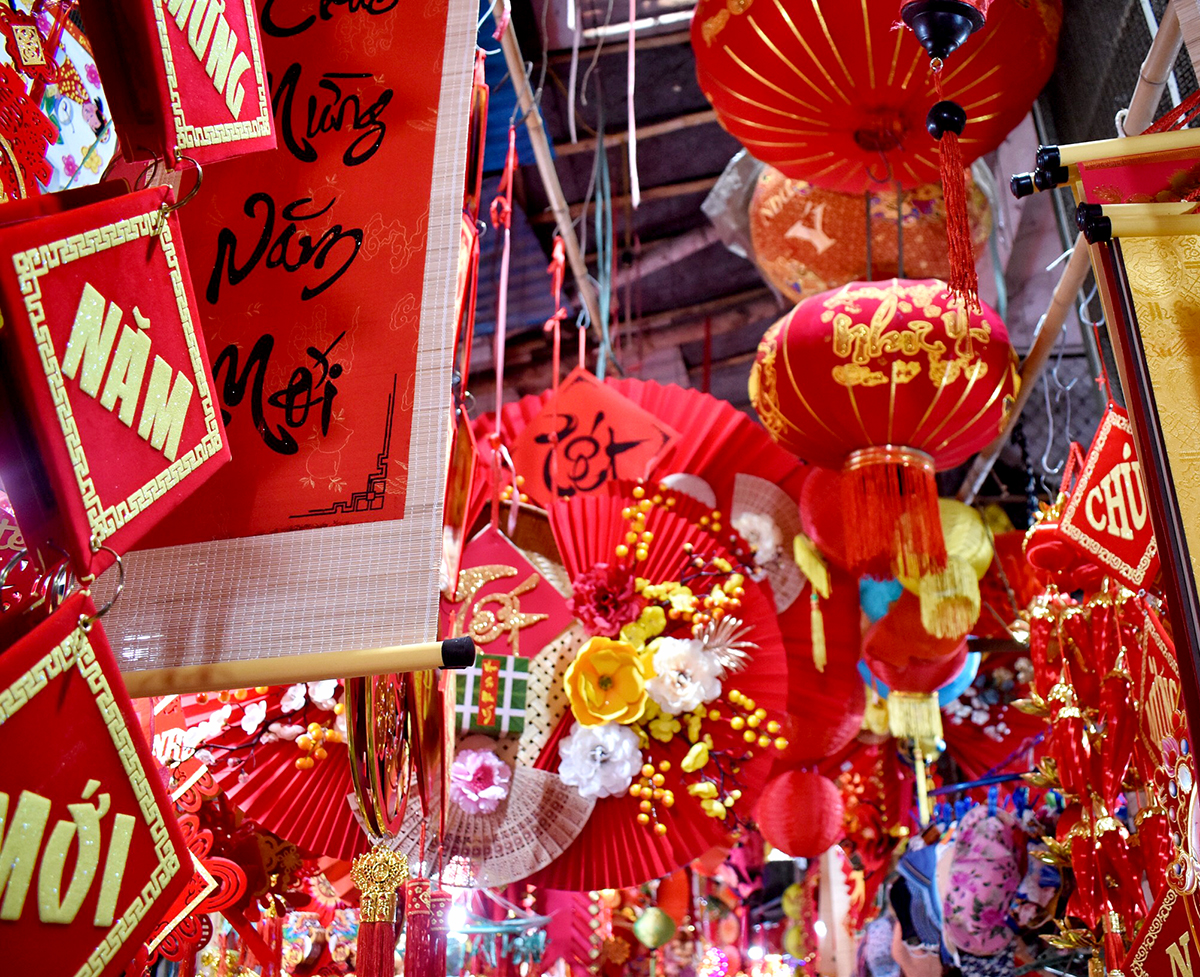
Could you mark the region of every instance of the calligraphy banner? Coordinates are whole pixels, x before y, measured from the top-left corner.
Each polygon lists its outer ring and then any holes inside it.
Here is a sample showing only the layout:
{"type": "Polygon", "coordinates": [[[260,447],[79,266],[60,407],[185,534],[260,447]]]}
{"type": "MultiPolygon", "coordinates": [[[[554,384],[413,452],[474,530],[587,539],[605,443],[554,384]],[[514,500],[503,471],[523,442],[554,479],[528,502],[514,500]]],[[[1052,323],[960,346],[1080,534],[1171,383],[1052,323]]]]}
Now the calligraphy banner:
{"type": "Polygon", "coordinates": [[[278,147],[206,168],[200,194],[180,212],[217,393],[234,460],[180,511],[164,521],[128,564],[129,588],[109,619],[111,638],[125,669],[157,668],[432,640],[436,631],[443,495],[448,446],[451,359],[476,6],[471,0],[369,0],[352,4],[259,0],[258,13],[278,147]]]}

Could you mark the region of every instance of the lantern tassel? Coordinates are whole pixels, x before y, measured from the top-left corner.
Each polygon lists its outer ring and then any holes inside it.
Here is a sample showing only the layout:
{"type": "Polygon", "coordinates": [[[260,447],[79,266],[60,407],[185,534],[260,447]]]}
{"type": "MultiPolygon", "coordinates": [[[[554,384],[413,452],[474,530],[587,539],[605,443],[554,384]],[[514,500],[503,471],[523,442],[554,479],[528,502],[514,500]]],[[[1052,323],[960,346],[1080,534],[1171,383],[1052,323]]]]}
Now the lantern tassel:
{"type": "Polygon", "coordinates": [[[879,445],[857,450],[848,457],[843,473],[843,499],[846,525],[855,529],[847,535],[848,558],[855,573],[883,579],[894,577],[919,577],[943,571],[948,561],[940,516],[933,458],[915,449],[889,445],[879,445]]]}
{"type": "Polygon", "coordinates": [[[819,672],[824,673],[827,662],[827,653],[826,640],[823,617],[818,595],[814,589],[810,596],[810,618],[813,664],[819,672]]]}
{"type": "Polygon", "coordinates": [[[380,845],[370,852],[355,858],[351,870],[352,879],[360,892],[360,923],[357,941],[356,973],[361,977],[393,977],[395,971],[394,956],[396,936],[397,891],[408,879],[407,858],[380,845]]]}
{"type": "Polygon", "coordinates": [[[918,585],[922,626],[930,635],[942,639],[955,639],[967,634],[977,621],[981,610],[981,599],[978,579],[973,568],[967,561],[950,557],[944,570],[921,578],[918,585]]]}
{"type": "MultiPolygon", "coordinates": [[[[926,121],[927,129],[933,138],[940,141],[940,174],[945,204],[950,266],[949,288],[968,308],[979,311],[978,284],[967,204],[966,176],[960,139],[966,123],[966,111],[954,101],[942,99],[930,109],[926,121]]],[[[941,97],[940,74],[934,73],[940,99],[941,97]]]]}
{"type": "Polygon", "coordinates": [[[940,707],[936,693],[921,693],[892,691],[887,698],[890,731],[894,737],[932,744],[942,738],[943,732],[940,707]]]}

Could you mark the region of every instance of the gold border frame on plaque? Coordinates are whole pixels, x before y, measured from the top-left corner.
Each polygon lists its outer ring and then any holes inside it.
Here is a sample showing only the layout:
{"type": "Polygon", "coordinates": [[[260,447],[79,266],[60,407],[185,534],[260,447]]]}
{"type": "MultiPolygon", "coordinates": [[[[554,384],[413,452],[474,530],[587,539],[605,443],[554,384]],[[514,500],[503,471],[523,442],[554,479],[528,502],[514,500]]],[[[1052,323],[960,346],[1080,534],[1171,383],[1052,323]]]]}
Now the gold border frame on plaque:
{"type": "Polygon", "coordinates": [[[169,225],[156,209],[14,254],[12,259],[34,339],[38,344],[45,375],[70,458],[96,548],[146,508],[156,502],[224,446],[208,381],[207,366],[200,354],[184,282],[169,225]],[[204,438],[126,498],[106,505],[96,489],[68,396],[42,302],[41,277],[56,268],[111,248],[152,237],[161,222],[156,245],[163,249],[187,347],[206,429],[204,438]]]}

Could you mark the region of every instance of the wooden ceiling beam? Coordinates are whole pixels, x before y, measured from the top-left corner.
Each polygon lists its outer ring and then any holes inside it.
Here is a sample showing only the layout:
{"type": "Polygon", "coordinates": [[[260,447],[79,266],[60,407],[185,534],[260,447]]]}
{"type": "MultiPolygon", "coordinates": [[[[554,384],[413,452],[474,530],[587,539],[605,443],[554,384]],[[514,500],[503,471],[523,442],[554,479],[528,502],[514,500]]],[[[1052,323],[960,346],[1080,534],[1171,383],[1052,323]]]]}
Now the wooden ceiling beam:
{"type": "MultiPolygon", "coordinates": [[[[659,122],[638,126],[636,130],[638,141],[672,133],[699,126],[717,122],[716,112],[710,109],[684,114],[659,122]]],[[[557,156],[561,157],[596,151],[599,139],[592,137],[573,142],[555,143],[554,149],[557,156]]],[[[606,150],[625,145],[628,140],[628,130],[622,130],[604,134],[606,150]]]]}
{"type": "MultiPolygon", "coordinates": [[[[720,176],[713,176],[677,183],[645,188],[641,191],[641,202],[669,199],[701,193],[706,193],[714,187],[720,176]]],[[[552,224],[556,222],[556,215],[553,209],[547,209],[529,218],[531,224],[538,225],[552,224]]],[[[586,205],[579,203],[570,204],[569,213],[572,220],[586,213],[594,213],[595,203],[594,199],[586,205]]],[[[613,195],[611,199],[614,209],[630,200],[629,194],[613,195]]]]}

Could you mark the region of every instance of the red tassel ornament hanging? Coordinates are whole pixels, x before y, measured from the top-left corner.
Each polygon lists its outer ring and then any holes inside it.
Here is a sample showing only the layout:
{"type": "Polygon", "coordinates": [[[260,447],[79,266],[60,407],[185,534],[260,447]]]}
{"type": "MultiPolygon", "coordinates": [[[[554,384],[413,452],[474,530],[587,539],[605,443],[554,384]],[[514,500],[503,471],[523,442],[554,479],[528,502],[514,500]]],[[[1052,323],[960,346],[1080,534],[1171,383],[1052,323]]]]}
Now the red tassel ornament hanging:
{"type": "Polygon", "coordinates": [[[405,913],[407,933],[405,947],[405,971],[418,975],[435,974],[436,942],[434,928],[431,881],[427,878],[412,878],[405,884],[405,913]]]}
{"type": "Polygon", "coordinates": [[[432,922],[434,937],[434,968],[432,973],[440,975],[446,973],[447,962],[449,914],[453,903],[453,897],[451,893],[441,888],[432,891],[431,896],[432,922]]]}
{"type": "Polygon", "coordinates": [[[356,973],[361,977],[393,977],[395,971],[394,960],[396,933],[397,892],[405,883],[408,878],[407,858],[403,855],[380,846],[368,853],[355,858],[352,867],[352,878],[360,893],[360,923],[357,944],[356,973]]]}
{"type": "Polygon", "coordinates": [[[940,518],[934,459],[924,452],[896,445],[880,445],[857,450],[850,454],[844,466],[842,484],[847,526],[855,527],[847,536],[850,561],[861,573],[882,579],[894,576],[922,577],[946,569],[947,556],[940,518]]]}

